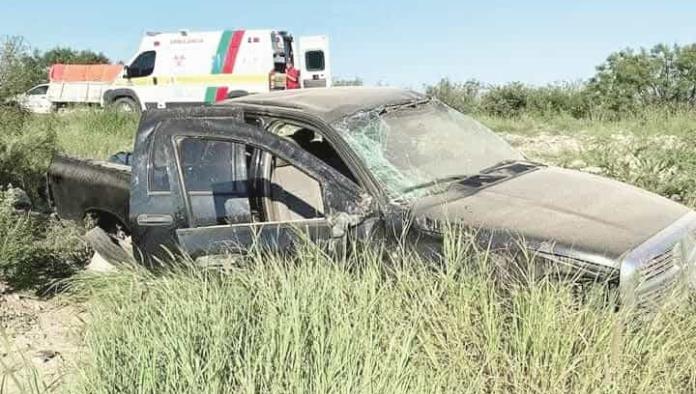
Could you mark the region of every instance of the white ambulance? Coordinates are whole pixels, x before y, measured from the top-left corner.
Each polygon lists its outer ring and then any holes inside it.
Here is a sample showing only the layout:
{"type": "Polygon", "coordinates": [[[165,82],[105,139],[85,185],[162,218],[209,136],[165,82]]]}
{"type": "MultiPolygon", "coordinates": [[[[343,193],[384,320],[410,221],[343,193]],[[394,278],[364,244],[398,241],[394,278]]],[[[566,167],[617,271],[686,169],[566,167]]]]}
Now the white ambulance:
{"type": "Polygon", "coordinates": [[[226,30],[210,32],[147,33],[142,40],[138,52],[129,63],[124,66],[124,71],[103,94],[103,104],[124,111],[137,111],[155,108],[166,108],[219,101],[239,93],[258,93],[277,89],[327,87],[331,86],[331,75],[328,36],[300,37],[297,43],[288,32],[271,30],[226,30]],[[298,70],[299,78],[293,77],[298,70]]]}

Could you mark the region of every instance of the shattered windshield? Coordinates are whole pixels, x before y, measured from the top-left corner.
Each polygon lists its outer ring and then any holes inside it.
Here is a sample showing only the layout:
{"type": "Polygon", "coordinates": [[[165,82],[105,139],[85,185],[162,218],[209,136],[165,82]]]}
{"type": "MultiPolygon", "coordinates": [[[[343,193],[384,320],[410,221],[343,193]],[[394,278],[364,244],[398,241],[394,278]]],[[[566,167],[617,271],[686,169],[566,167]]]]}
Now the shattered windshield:
{"type": "Polygon", "coordinates": [[[490,130],[470,117],[462,114],[437,101],[433,100],[421,104],[382,109],[358,113],[337,121],[333,125],[362,160],[375,177],[384,185],[393,198],[411,198],[430,193],[444,183],[474,175],[485,169],[505,161],[524,160],[523,156],[490,130]]]}

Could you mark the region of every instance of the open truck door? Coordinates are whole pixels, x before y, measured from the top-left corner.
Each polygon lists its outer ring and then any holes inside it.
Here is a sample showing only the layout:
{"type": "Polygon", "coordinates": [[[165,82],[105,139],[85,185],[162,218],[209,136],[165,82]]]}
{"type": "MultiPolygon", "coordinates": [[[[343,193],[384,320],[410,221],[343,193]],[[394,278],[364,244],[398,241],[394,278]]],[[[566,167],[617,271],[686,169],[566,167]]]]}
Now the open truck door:
{"type": "Polygon", "coordinates": [[[326,87],[330,87],[332,79],[330,63],[329,42],[328,36],[305,36],[299,38],[299,56],[301,88],[326,87]]]}
{"type": "Polygon", "coordinates": [[[148,140],[139,145],[151,147],[149,152],[141,152],[138,157],[144,162],[134,163],[133,187],[141,192],[132,194],[130,215],[134,226],[134,241],[145,248],[143,254],[154,257],[166,257],[159,249],[163,246],[173,247],[193,257],[231,253],[244,253],[255,245],[267,250],[283,252],[291,250],[302,239],[339,245],[344,242],[349,226],[356,225],[360,218],[367,214],[362,190],[336,170],[290,141],[240,120],[237,113],[224,113],[224,109],[214,108],[196,110],[195,115],[165,119],[153,117],[148,140]]]}

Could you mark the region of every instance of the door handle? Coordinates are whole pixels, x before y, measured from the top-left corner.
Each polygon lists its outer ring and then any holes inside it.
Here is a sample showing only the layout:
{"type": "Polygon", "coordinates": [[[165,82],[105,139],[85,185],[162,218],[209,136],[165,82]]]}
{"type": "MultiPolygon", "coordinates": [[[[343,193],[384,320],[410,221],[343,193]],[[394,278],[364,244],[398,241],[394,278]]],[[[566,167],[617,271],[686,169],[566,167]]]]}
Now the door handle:
{"type": "Polygon", "coordinates": [[[142,214],[137,216],[136,220],[138,225],[147,226],[165,226],[173,224],[173,216],[166,214],[142,214]]]}

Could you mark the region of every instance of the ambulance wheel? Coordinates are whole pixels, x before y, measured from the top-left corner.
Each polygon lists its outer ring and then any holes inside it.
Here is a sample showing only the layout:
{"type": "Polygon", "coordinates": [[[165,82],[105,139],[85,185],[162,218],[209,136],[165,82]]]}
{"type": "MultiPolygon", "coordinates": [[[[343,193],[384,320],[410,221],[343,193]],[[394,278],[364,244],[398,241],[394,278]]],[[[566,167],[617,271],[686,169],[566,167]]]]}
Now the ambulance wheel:
{"type": "Polygon", "coordinates": [[[115,100],[112,105],[113,109],[119,112],[131,113],[132,112],[140,112],[140,109],[137,104],[134,100],[128,97],[122,97],[115,100]]]}

